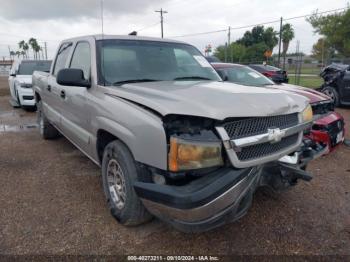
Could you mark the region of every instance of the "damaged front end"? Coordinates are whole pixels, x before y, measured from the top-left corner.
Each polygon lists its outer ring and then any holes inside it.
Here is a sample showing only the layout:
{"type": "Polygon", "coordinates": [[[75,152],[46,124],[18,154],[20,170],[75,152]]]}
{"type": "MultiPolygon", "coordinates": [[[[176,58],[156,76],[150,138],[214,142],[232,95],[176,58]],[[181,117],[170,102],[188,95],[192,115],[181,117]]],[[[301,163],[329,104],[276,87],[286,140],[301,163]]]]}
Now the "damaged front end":
{"type": "MultiPolygon", "coordinates": [[[[169,115],[163,118],[163,123],[167,138],[168,154],[168,167],[166,171],[153,168],[147,168],[153,178],[153,183],[142,181],[136,182],[133,187],[144,205],[151,213],[182,231],[205,231],[223,224],[237,220],[245,214],[251,205],[254,193],[258,187],[276,182],[271,179],[278,176],[273,174],[274,169],[269,170],[270,163],[287,154],[299,147],[303,129],[310,124],[300,120],[300,116],[296,113],[291,115],[257,118],[228,119],[227,121],[219,121],[207,118],[178,115],[169,115]],[[265,134],[265,129],[260,127],[248,128],[259,122],[266,121],[271,125],[280,124],[281,131],[278,138],[273,134],[274,143],[269,142],[271,138],[269,133],[265,134]],[[231,132],[232,126],[241,131],[237,133],[231,132]],[[242,147],[238,151],[237,146],[242,147]]],[[[290,181],[303,177],[294,175],[290,181]]],[[[284,164],[280,161],[277,167],[282,168],[284,164]]],[[[293,167],[285,166],[284,171],[293,167]]]]}
{"type": "Polygon", "coordinates": [[[302,144],[300,147],[300,149],[293,153],[285,156],[276,161],[265,164],[262,171],[260,185],[261,186],[268,188],[271,192],[276,193],[286,190],[292,186],[296,185],[299,179],[309,182],[313,178],[311,174],[305,170],[309,162],[316,159],[320,157],[326,153],[328,149],[326,146],[304,137],[302,144]]]}

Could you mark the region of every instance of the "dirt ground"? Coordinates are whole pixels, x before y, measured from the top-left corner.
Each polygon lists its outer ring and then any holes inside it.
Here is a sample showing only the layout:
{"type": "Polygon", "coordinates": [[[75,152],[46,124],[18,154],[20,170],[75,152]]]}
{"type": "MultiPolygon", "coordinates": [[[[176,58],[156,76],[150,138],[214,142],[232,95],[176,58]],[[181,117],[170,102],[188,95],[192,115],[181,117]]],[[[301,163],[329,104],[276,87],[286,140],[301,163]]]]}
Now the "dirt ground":
{"type": "MultiPolygon", "coordinates": [[[[301,182],[295,187],[275,199],[257,192],[252,207],[246,216],[236,222],[205,233],[195,234],[184,234],[155,219],[151,223],[134,228],[127,228],[118,224],[108,212],[103,194],[99,168],[95,165],[64,138],[51,141],[42,140],[35,125],[36,113],[12,108],[9,104],[8,88],[6,78],[0,78],[0,254],[58,254],[111,255],[115,254],[184,255],[222,255],[239,254],[260,255],[265,254],[294,255],[330,255],[335,254],[350,255],[350,148],[341,145],[334,153],[312,162],[308,169],[315,177],[310,183],[301,182]]],[[[337,110],[350,122],[350,107],[337,110]]]]}

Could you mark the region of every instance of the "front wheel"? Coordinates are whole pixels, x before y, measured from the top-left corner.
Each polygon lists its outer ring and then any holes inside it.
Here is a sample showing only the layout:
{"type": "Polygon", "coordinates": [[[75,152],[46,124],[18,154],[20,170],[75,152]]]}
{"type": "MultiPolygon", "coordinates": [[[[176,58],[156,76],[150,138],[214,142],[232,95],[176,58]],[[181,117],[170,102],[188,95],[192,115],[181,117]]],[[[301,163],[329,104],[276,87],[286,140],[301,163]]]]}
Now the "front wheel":
{"type": "Polygon", "coordinates": [[[336,89],[332,87],[328,86],[324,88],[322,92],[331,98],[334,103],[334,104],[336,107],[340,105],[339,95],[336,89]]]}
{"type": "Polygon", "coordinates": [[[42,107],[42,100],[38,101],[38,102],[36,106],[37,108],[37,121],[39,129],[41,136],[45,139],[53,139],[58,137],[59,135],[59,133],[57,129],[50,123],[46,117],[42,107]]]}
{"type": "Polygon", "coordinates": [[[120,141],[113,141],[105,147],[102,163],[102,174],[103,186],[109,209],[112,215],[123,225],[133,226],[141,224],[153,218],[145,208],[134,190],[133,185],[138,178],[138,174],[134,159],[128,148],[120,141]]]}

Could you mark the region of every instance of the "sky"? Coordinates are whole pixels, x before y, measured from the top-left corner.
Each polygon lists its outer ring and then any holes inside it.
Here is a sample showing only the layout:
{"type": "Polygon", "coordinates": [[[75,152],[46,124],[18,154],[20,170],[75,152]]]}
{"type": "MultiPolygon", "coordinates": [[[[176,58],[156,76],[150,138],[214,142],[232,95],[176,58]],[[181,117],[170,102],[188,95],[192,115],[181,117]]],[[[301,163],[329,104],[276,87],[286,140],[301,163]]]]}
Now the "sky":
{"type": "MultiPolygon", "coordinates": [[[[154,11],[162,8],[168,12],[164,16],[164,37],[184,41],[194,45],[203,52],[206,45],[210,44],[214,47],[227,42],[227,32],[179,37],[185,35],[211,31],[224,30],[230,26],[234,28],[278,20],[280,17],[288,18],[310,14],[317,10],[321,12],[341,8],[348,6],[348,0],[319,0],[315,1],[297,0],[252,0],[248,1],[238,0],[140,0],[103,0],[104,34],[125,35],[135,30],[140,35],[145,36],[160,37],[160,14],[154,11]]],[[[101,0],[1,0],[0,15],[0,58],[9,56],[8,46],[15,51],[19,48],[17,43],[22,40],[27,40],[31,37],[36,38],[43,47],[46,41],[49,58],[53,58],[60,41],[66,38],[89,34],[98,34],[102,33],[101,14],[101,0]]],[[[295,39],[291,42],[289,51],[295,51],[297,39],[300,41],[300,50],[307,54],[311,52],[312,46],[319,38],[305,18],[301,18],[287,21],[293,25],[295,32],[295,39]]],[[[231,30],[231,41],[235,41],[251,28],[231,30]]],[[[264,26],[272,26],[275,30],[279,30],[279,21],[264,26]]]]}

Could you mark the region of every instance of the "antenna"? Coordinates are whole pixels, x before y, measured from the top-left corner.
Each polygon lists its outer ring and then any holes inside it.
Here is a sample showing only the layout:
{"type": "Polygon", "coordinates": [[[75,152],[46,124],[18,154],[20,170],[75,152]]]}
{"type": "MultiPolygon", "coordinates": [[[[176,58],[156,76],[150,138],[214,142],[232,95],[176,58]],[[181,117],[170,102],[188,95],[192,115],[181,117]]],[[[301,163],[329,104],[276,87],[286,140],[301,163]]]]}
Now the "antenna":
{"type": "Polygon", "coordinates": [[[103,0],[101,0],[100,4],[101,2],[101,27],[102,37],[103,39],[104,31],[104,11],[103,13],[104,9],[103,11],[104,7],[103,4],[103,0]]]}
{"type": "Polygon", "coordinates": [[[103,1],[105,0],[101,0],[101,32],[102,37],[101,48],[100,53],[101,51],[102,68],[103,70],[101,75],[103,79],[103,84],[105,87],[105,79],[104,75],[105,71],[104,54],[103,46],[104,42],[103,39],[104,41],[104,10],[103,1]]]}

